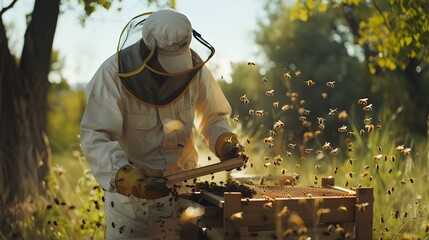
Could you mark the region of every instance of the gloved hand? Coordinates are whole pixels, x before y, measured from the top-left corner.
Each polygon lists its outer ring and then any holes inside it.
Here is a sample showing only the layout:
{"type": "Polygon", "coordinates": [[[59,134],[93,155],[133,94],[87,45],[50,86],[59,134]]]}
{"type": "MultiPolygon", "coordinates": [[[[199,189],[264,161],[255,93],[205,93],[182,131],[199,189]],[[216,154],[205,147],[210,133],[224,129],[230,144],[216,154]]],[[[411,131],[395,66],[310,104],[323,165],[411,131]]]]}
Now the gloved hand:
{"type": "Polygon", "coordinates": [[[216,142],[216,153],[218,157],[219,157],[221,161],[232,159],[243,156],[244,154],[244,147],[240,142],[236,134],[230,132],[226,132],[228,133],[221,134],[218,138],[216,142]]]}
{"type": "Polygon", "coordinates": [[[158,170],[146,168],[134,168],[130,166],[123,166],[116,174],[115,179],[115,183],[118,194],[119,193],[126,196],[133,195],[138,198],[150,199],[155,199],[163,197],[169,195],[169,189],[165,184],[166,180],[162,178],[163,174],[161,170],[158,170]]]}

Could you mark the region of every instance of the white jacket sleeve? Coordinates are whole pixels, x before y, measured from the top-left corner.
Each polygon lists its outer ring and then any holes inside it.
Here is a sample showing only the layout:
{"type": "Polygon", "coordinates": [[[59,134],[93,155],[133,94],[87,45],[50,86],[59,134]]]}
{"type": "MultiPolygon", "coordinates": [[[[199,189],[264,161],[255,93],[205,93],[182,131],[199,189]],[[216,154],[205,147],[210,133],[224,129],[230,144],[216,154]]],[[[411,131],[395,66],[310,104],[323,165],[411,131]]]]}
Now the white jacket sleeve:
{"type": "Polygon", "coordinates": [[[115,191],[114,180],[117,170],[123,166],[128,164],[127,158],[118,141],[122,135],[123,121],[123,111],[121,103],[120,85],[117,75],[116,65],[113,56],[102,64],[86,88],[86,108],[82,120],[80,130],[80,138],[83,152],[88,162],[94,176],[101,186],[108,191],[115,191]]]}
{"type": "Polygon", "coordinates": [[[217,138],[223,133],[232,131],[229,120],[231,112],[231,107],[218,83],[205,65],[201,70],[201,75],[198,98],[196,104],[196,123],[199,134],[203,136],[210,150],[214,153],[216,153],[215,147],[217,138]]]}

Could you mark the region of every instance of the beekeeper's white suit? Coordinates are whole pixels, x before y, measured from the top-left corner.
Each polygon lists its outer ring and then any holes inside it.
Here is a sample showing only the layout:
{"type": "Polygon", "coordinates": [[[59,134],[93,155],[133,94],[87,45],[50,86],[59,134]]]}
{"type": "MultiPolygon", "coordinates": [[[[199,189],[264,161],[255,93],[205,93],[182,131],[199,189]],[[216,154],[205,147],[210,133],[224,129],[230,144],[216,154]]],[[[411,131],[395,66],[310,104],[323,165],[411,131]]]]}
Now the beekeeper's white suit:
{"type": "Polygon", "coordinates": [[[196,167],[198,158],[193,133],[194,121],[198,131],[205,139],[211,151],[219,155],[215,148],[220,136],[231,133],[229,118],[231,108],[220,88],[207,67],[203,66],[188,80],[180,79],[182,74],[178,74],[178,81],[166,77],[158,79],[145,79],[144,74],[128,78],[118,78],[118,65],[132,70],[134,64],[143,62],[139,50],[143,43],[150,50],[156,48],[157,52],[152,59],[155,63],[159,63],[167,73],[180,73],[202,62],[190,51],[189,44],[191,40],[192,28],[187,17],[173,10],[166,9],[152,13],[146,20],[143,27],[143,42],[134,44],[125,50],[118,64],[116,55],[109,58],[101,65],[87,87],[87,104],[81,124],[81,141],[84,153],[94,176],[105,191],[106,239],[131,238],[161,238],[171,239],[179,237],[177,226],[170,224],[170,217],[176,213],[176,205],[171,203],[168,196],[153,200],[138,198],[131,194],[127,196],[118,193],[115,183],[115,177],[120,169],[127,165],[133,168],[148,168],[162,171],[164,175],[190,169],[196,167]],[[140,85],[134,86],[134,82],[140,85]]]}

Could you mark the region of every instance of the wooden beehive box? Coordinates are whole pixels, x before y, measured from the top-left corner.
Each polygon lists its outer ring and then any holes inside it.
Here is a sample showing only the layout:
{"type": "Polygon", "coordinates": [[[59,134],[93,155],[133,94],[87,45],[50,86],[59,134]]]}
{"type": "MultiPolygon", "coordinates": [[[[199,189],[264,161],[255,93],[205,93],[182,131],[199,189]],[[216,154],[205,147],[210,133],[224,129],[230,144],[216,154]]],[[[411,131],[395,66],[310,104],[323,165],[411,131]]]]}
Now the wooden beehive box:
{"type": "Polygon", "coordinates": [[[200,197],[213,205],[205,207],[205,213],[198,222],[198,227],[204,230],[205,236],[209,239],[297,239],[301,236],[316,237],[315,239],[372,239],[373,203],[373,188],[359,188],[353,191],[335,186],[333,178],[323,178],[321,187],[297,186],[253,186],[257,193],[250,199],[242,198],[241,193],[237,192],[225,192],[223,197],[207,192],[202,192],[200,197]]]}

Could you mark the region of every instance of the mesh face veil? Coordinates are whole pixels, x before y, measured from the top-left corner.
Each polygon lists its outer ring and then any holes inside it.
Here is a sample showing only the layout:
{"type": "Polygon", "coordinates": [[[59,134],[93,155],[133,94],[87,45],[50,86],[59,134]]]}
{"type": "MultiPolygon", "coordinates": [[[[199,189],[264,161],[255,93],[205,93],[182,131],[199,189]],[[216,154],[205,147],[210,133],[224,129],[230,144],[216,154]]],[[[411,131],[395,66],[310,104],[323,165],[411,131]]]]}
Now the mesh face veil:
{"type": "MultiPolygon", "coordinates": [[[[141,103],[159,108],[168,105],[179,97],[187,88],[192,79],[210,58],[214,55],[215,49],[206,41],[202,38],[200,34],[187,25],[192,35],[202,46],[210,51],[204,62],[195,51],[190,46],[191,35],[177,43],[159,48],[156,46],[158,43],[156,38],[151,35],[147,35],[142,37],[142,33],[152,34],[152,32],[144,31],[153,27],[156,28],[158,23],[152,17],[151,22],[147,22],[148,16],[156,13],[144,13],[131,19],[124,28],[121,33],[117,47],[116,59],[118,68],[118,75],[125,90],[141,103]],[[147,46],[145,41],[149,36],[151,40],[155,39],[155,46],[147,46]],[[170,51],[179,45],[179,58],[174,58],[175,51],[170,51]],[[186,48],[181,45],[182,41],[186,43],[186,48]],[[189,60],[184,65],[182,59],[189,60]],[[168,72],[164,69],[177,69],[168,72]],[[169,65],[163,64],[166,60],[169,65]],[[145,23],[152,25],[147,25],[145,30],[145,23]]],[[[177,23],[172,20],[170,14],[187,19],[185,16],[172,10],[164,10],[162,17],[154,18],[160,20],[161,38],[164,33],[167,37],[175,37],[177,27],[177,23]],[[171,31],[164,32],[163,26],[169,28],[171,31]]]]}
{"type": "MultiPolygon", "coordinates": [[[[151,49],[149,47],[147,53],[139,58],[133,58],[135,62],[127,64],[133,66],[121,67],[120,62],[125,60],[130,57],[125,55],[123,50],[134,47],[137,50],[136,44],[142,43],[142,30],[147,17],[152,14],[152,12],[148,12],[136,16],[129,21],[123,29],[120,36],[117,46],[116,55],[117,64],[119,68],[118,75],[120,77],[128,77],[136,75],[145,69],[162,76],[179,76],[200,68],[214,55],[215,51],[214,47],[204,39],[202,37],[198,32],[192,29],[192,36],[202,45],[210,50],[210,52],[205,61],[199,61],[190,68],[180,72],[175,73],[171,73],[157,69],[150,65],[149,61],[157,55],[157,48],[155,47],[151,49]]],[[[135,54],[141,54],[137,52],[135,54]]]]}

